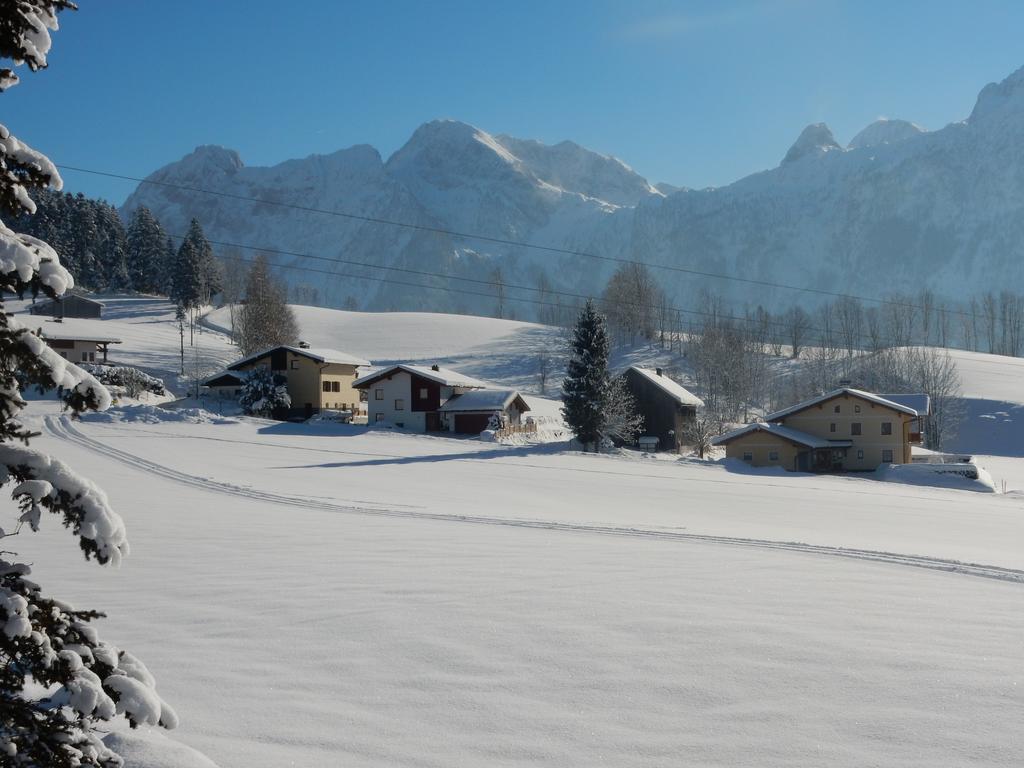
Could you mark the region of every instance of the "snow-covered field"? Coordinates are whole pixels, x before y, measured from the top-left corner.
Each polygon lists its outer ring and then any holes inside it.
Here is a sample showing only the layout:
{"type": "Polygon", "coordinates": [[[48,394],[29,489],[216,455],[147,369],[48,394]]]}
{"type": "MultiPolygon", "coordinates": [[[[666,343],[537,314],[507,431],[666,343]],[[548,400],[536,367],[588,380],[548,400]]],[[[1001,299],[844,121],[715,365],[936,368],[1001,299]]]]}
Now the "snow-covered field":
{"type": "MultiPolygon", "coordinates": [[[[276,766],[678,766],[1018,766],[1024,763],[1020,715],[1024,694],[1024,496],[881,483],[868,478],[733,472],[723,465],[657,458],[568,454],[561,446],[510,446],[329,424],[299,425],[178,413],[168,419],[107,416],[71,423],[42,400],[31,405],[31,423],[43,433],[36,443],[102,484],[128,525],[133,553],[118,572],[82,562],[72,539],[50,519],[41,534],[17,542],[48,589],[74,603],[109,611],[102,633],[145,659],[183,723],[171,736],[203,752],[223,768],[276,766]]],[[[421,314],[413,325],[424,348],[445,361],[486,364],[487,346],[546,328],[465,318],[467,333],[421,314]]],[[[355,348],[355,336],[314,337],[303,320],[307,338],[380,360],[401,358],[405,336],[387,347],[387,315],[367,315],[383,354],[355,348]]],[[[155,313],[148,355],[176,360],[177,329],[167,337],[155,313]]],[[[145,326],[142,314],[103,325],[145,326]]],[[[118,359],[130,361],[127,326],[118,359]]],[[[1001,458],[1014,471],[1023,458],[1001,458]]]]}

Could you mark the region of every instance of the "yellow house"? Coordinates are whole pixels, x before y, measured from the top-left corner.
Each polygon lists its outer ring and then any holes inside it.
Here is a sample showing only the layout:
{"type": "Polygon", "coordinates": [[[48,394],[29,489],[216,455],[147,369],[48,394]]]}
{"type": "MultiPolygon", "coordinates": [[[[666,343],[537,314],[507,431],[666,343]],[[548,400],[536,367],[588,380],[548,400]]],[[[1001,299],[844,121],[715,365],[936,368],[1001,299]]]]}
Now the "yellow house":
{"type": "Polygon", "coordinates": [[[872,471],[881,465],[911,463],[911,445],[921,442],[921,420],[928,415],[930,405],[927,395],[879,395],[850,388],[841,388],[766,416],[764,422],[751,424],[718,437],[712,443],[725,446],[727,457],[740,459],[754,466],[779,466],[792,471],[872,471]]]}
{"type": "Polygon", "coordinates": [[[369,361],[333,349],[286,346],[278,346],[246,357],[228,366],[227,371],[208,380],[206,385],[214,387],[224,379],[246,373],[258,367],[265,367],[287,379],[287,388],[291,401],[291,409],[286,413],[275,414],[275,419],[299,416],[307,418],[323,410],[347,410],[355,414],[364,412],[359,391],[353,388],[352,384],[358,376],[358,367],[370,365],[369,361]]]}

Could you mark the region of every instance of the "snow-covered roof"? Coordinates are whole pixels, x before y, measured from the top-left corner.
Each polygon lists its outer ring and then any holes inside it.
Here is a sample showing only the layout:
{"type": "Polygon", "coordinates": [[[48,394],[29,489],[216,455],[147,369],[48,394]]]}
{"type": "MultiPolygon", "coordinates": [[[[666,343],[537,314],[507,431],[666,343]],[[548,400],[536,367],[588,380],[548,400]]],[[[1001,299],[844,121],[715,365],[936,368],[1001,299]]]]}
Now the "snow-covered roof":
{"type": "Polygon", "coordinates": [[[451,412],[490,412],[504,410],[518,400],[518,406],[521,411],[531,410],[517,390],[476,389],[469,392],[455,395],[440,407],[440,411],[451,412]]]}
{"type": "Polygon", "coordinates": [[[900,412],[916,416],[920,415],[916,409],[888,399],[879,395],[847,387],[840,388],[767,415],[764,420],[771,422],[780,420],[788,416],[838,396],[847,395],[854,397],[900,412]]]}
{"type": "Polygon", "coordinates": [[[61,302],[65,302],[71,300],[78,300],[101,306],[105,306],[104,302],[78,293],[70,292],[66,292],[65,294],[55,299],[44,297],[29,307],[40,307],[61,302]]]}
{"type": "Polygon", "coordinates": [[[113,343],[117,344],[122,343],[121,339],[116,337],[89,333],[76,333],[71,330],[63,330],[55,331],[45,327],[42,331],[42,338],[49,340],[80,341],[100,343],[104,344],[113,343]]]}
{"type": "Polygon", "coordinates": [[[929,395],[922,393],[901,393],[897,394],[880,394],[879,397],[915,410],[919,416],[926,416],[930,411],[930,399],[929,395]]]}
{"type": "Polygon", "coordinates": [[[121,339],[110,334],[111,326],[109,322],[97,319],[81,318],[70,318],[54,319],[43,316],[23,315],[25,326],[33,330],[38,329],[44,339],[89,341],[99,343],[122,343],[121,339]]]}
{"type": "Polygon", "coordinates": [[[714,445],[722,445],[744,435],[757,431],[761,431],[813,449],[836,447],[848,447],[852,445],[852,440],[830,440],[777,424],[755,422],[724,434],[711,440],[714,445]]]}
{"type": "Polygon", "coordinates": [[[676,400],[679,404],[697,407],[703,407],[704,404],[702,400],[668,376],[653,369],[630,365],[629,369],[640,375],[676,400]]]}
{"type": "Polygon", "coordinates": [[[222,386],[227,384],[228,380],[229,381],[241,384],[244,381],[243,376],[246,374],[241,374],[226,370],[222,370],[208,377],[202,381],[202,386],[215,386],[214,382],[218,382],[219,380],[223,380],[222,386]]]}
{"type": "Polygon", "coordinates": [[[298,355],[306,357],[320,363],[329,364],[343,364],[357,366],[366,366],[370,365],[369,361],[344,352],[328,348],[299,347],[287,345],[269,348],[241,359],[228,366],[228,370],[234,370],[262,357],[266,356],[276,350],[283,349],[298,355]]]}
{"type": "Polygon", "coordinates": [[[487,388],[486,383],[455,371],[437,366],[425,366],[405,364],[395,364],[368,374],[355,380],[352,385],[357,388],[370,384],[378,380],[389,376],[398,371],[404,371],[438,383],[444,386],[448,386],[472,388],[487,388]]]}

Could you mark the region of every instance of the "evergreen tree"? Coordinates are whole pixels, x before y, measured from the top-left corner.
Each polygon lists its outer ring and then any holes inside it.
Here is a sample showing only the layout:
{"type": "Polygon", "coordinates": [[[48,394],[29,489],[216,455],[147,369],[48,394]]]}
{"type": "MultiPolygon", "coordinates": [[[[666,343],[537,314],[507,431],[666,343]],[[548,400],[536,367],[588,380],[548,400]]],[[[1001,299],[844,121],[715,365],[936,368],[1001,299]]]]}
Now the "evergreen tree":
{"type": "Polygon", "coordinates": [[[107,290],[124,291],[132,290],[134,286],[127,267],[127,239],[124,226],[115,208],[102,201],[86,201],[93,205],[95,212],[98,240],[96,252],[103,275],[101,286],[107,290]]]}
{"type": "Polygon", "coordinates": [[[160,276],[161,292],[168,296],[173,298],[172,294],[174,289],[174,278],[177,268],[177,249],[175,245],[173,237],[168,235],[163,262],[163,269],[160,276]]]}
{"type": "Polygon", "coordinates": [[[183,249],[187,243],[192,251],[191,257],[194,261],[194,265],[199,303],[208,304],[211,297],[222,290],[222,281],[220,267],[198,221],[193,218],[183,243],[183,249]]]}
{"type": "Polygon", "coordinates": [[[135,290],[147,293],[158,293],[165,290],[164,273],[168,271],[167,258],[167,235],[149,209],[141,205],[133,214],[127,233],[127,252],[126,257],[128,272],[135,290]]]}
{"type": "Polygon", "coordinates": [[[257,367],[250,372],[242,386],[239,398],[239,404],[246,414],[267,418],[272,417],[275,411],[282,408],[290,408],[291,400],[287,390],[287,381],[284,376],[273,373],[265,367],[257,367]]]}
{"type": "MultiPolygon", "coordinates": [[[[133,727],[141,723],[174,727],[177,718],[155,693],[152,676],[134,656],[100,640],[90,622],[102,615],[94,611],[80,611],[46,596],[39,585],[30,580],[31,567],[13,560],[6,540],[0,551],[0,764],[28,768],[114,768],[122,762],[103,742],[98,729],[122,713],[133,727]]],[[[61,389],[73,412],[110,406],[110,393],[92,376],[61,357],[2,308],[3,292],[28,286],[54,299],[75,284],[56,252],[44,240],[18,233],[0,222],[0,486],[10,485],[16,508],[14,526],[0,531],[0,539],[8,539],[24,529],[38,530],[45,512],[53,513],[77,537],[86,559],[116,564],[128,550],[124,526],[102,492],[58,460],[27,446],[34,434],[17,420],[26,403],[21,394],[22,384],[61,389]]],[[[50,30],[56,29],[56,12],[75,6],[64,0],[20,0],[0,4],[0,56],[35,70],[45,68],[50,30]]],[[[0,125],[0,211],[7,220],[36,210],[28,190],[62,186],[58,172],[48,158],[19,141],[0,125]]],[[[18,83],[12,69],[1,69],[0,91],[18,83]]]]}
{"type": "Polygon", "coordinates": [[[299,335],[297,322],[291,309],[286,303],[284,286],[274,280],[269,270],[268,261],[260,254],[253,263],[246,286],[246,301],[239,314],[239,345],[243,354],[248,355],[273,346],[295,343],[299,335]]]}
{"type": "Polygon", "coordinates": [[[169,298],[177,304],[187,309],[193,309],[199,305],[202,291],[199,263],[200,256],[193,241],[186,238],[177,250],[171,275],[169,298]]]}
{"type": "Polygon", "coordinates": [[[577,320],[570,344],[570,358],[565,379],[563,380],[562,413],[566,422],[584,448],[597,445],[605,425],[605,413],[610,384],[608,361],[610,344],[604,317],[598,313],[592,300],[588,300],[577,320]]]}
{"type": "Polygon", "coordinates": [[[96,208],[80,193],[69,199],[69,222],[70,228],[68,248],[82,285],[92,288],[99,287],[104,281],[104,273],[98,253],[98,248],[100,239],[96,208]]]}

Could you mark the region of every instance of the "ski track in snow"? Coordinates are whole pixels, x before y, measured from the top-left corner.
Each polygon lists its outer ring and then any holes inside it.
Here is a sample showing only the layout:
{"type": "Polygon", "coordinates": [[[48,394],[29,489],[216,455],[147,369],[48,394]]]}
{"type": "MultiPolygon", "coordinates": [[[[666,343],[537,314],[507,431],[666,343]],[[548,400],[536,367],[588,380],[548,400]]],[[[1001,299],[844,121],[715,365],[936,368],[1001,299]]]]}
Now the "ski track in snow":
{"type": "Polygon", "coordinates": [[[371,502],[354,502],[350,505],[341,505],[310,498],[285,496],[187,474],[117,449],[85,435],[73,425],[68,417],[50,415],[44,421],[47,431],[55,436],[145,472],[215,493],[222,493],[276,504],[342,513],[431,520],[627,537],[634,537],[668,541],[687,541],[847,558],[884,564],[906,566],[1024,584],[1024,570],[924,556],[793,542],[684,533],[658,530],[565,523],[551,521],[437,513],[408,508],[403,510],[375,505],[371,502]]]}

